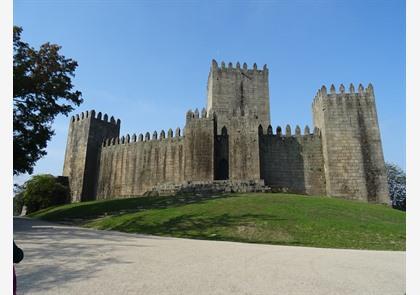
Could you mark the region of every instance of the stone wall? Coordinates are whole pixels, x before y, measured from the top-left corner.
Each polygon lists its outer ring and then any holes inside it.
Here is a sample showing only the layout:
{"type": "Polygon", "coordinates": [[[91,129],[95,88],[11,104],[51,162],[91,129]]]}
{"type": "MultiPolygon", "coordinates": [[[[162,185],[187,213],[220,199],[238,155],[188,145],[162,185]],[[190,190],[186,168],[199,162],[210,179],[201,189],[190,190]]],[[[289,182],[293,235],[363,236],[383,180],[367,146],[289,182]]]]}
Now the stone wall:
{"type": "Polygon", "coordinates": [[[386,180],[386,173],[380,137],[372,85],[365,90],[360,84],[357,94],[351,83],[349,93],[345,93],[344,85],[340,86],[338,94],[333,84],[328,94],[325,85],[318,91],[312,106],[313,110],[314,124],[321,130],[326,179],[326,191],[328,195],[374,202],[388,202],[388,190],[386,180]]]}
{"type": "Polygon", "coordinates": [[[198,180],[202,181],[213,180],[214,176],[214,141],[215,133],[214,135],[215,124],[213,115],[207,116],[206,111],[203,110],[201,119],[197,109],[194,113],[190,111],[187,114],[185,130],[185,136],[184,145],[185,149],[184,158],[185,164],[184,179],[189,181],[198,180]]]}
{"type": "Polygon", "coordinates": [[[71,117],[69,128],[63,172],[63,176],[69,177],[69,182],[71,193],[71,201],[79,201],[92,200],[94,197],[98,174],[98,168],[100,153],[100,147],[101,143],[105,138],[119,136],[120,120],[115,121],[113,116],[108,123],[108,115],[105,114],[103,118],[100,111],[96,117],[95,111],[85,112],[71,117]]]}
{"type": "Polygon", "coordinates": [[[359,100],[360,104],[361,112],[359,112],[359,122],[361,133],[361,140],[363,157],[363,161],[365,169],[365,176],[367,184],[368,201],[372,202],[389,203],[389,195],[387,175],[381,140],[373,87],[370,83],[369,85],[364,93],[365,99],[359,100]]]}
{"type": "Polygon", "coordinates": [[[144,195],[149,196],[162,196],[185,195],[197,195],[195,196],[212,195],[226,193],[233,193],[240,192],[238,193],[251,192],[269,192],[270,188],[264,185],[264,180],[250,180],[246,181],[236,180],[216,180],[214,181],[191,181],[180,183],[168,183],[160,184],[153,188],[144,195]]]}
{"type": "Polygon", "coordinates": [[[275,135],[270,125],[265,134],[261,128],[259,140],[260,145],[261,173],[261,178],[264,179],[266,185],[270,186],[274,190],[313,195],[325,195],[325,179],[321,137],[318,129],[315,129],[313,134],[309,134],[309,127],[306,127],[303,136],[299,127],[296,127],[294,136],[292,135],[290,126],[288,124],[283,135],[281,128],[277,127],[275,135]]]}
{"type": "Polygon", "coordinates": [[[262,70],[258,69],[255,63],[252,69],[248,69],[246,62],[241,66],[238,62],[235,69],[231,62],[227,66],[222,62],[220,68],[215,60],[213,60],[211,69],[209,75],[207,88],[208,94],[207,109],[217,114],[218,121],[217,134],[220,134],[222,127],[229,125],[232,110],[238,110],[243,114],[248,112],[248,110],[253,110],[257,112],[259,124],[267,128],[270,123],[269,91],[268,80],[268,70],[265,64],[262,70]]]}
{"type": "Polygon", "coordinates": [[[256,114],[252,111],[250,111],[244,115],[240,114],[239,111],[233,113],[227,127],[229,156],[229,180],[257,180],[261,179],[260,172],[260,159],[258,135],[258,126],[259,122],[256,114]]]}
{"type": "Polygon", "coordinates": [[[184,146],[185,138],[180,135],[180,131],[178,128],[174,136],[171,129],[168,132],[168,136],[162,131],[159,137],[156,131],[153,134],[151,139],[149,133],[137,136],[108,139],[102,147],[101,152],[99,175],[96,197],[97,199],[120,198],[135,196],[139,196],[148,191],[158,184],[168,182],[174,182],[179,183],[184,181],[185,162],[184,153],[184,146]]]}

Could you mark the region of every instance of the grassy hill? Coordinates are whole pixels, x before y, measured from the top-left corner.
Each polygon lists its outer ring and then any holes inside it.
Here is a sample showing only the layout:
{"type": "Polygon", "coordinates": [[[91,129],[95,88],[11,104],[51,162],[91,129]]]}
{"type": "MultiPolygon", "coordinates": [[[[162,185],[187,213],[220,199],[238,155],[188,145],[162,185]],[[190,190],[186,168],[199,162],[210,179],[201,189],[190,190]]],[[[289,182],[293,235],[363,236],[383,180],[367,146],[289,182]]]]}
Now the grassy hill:
{"type": "Polygon", "coordinates": [[[50,208],[29,215],[46,220],[70,223],[93,228],[126,232],[189,238],[236,241],[258,243],[319,247],[388,250],[405,250],[405,213],[385,206],[333,198],[271,193],[250,193],[246,194],[232,194],[215,197],[149,197],[79,203],[50,208]]]}

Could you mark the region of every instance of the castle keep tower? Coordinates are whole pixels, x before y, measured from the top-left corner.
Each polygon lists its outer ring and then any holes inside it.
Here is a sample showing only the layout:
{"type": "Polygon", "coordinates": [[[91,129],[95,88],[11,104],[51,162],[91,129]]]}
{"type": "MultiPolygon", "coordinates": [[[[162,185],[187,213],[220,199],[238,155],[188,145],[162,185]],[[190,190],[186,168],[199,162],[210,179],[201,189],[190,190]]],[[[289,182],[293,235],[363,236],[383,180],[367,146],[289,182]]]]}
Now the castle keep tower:
{"type": "Polygon", "coordinates": [[[337,93],[333,84],[328,94],[326,87],[322,86],[315,97],[312,105],[314,125],[321,130],[322,138],[322,147],[325,165],[326,191],[328,195],[368,201],[373,202],[387,203],[389,198],[386,172],[377,116],[374,92],[371,84],[365,89],[360,84],[357,93],[351,83],[349,92],[345,93],[345,87],[341,84],[337,93]]]}
{"type": "Polygon", "coordinates": [[[99,173],[98,168],[100,156],[100,147],[104,139],[119,136],[120,124],[120,120],[115,121],[114,117],[111,117],[109,123],[107,114],[105,114],[103,119],[100,111],[96,118],[93,110],[89,112],[85,112],[80,115],[72,116],[70,122],[65,157],[63,172],[63,176],[69,177],[69,182],[72,202],[77,201],[83,201],[95,199],[97,178],[99,173]]]}
{"type": "Polygon", "coordinates": [[[215,179],[246,180],[260,180],[260,161],[258,137],[258,125],[264,126],[266,129],[270,124],[269,92],[268,85],[268,70],[265,64],[263,69],[258,69],[255,62],[252,69],[248,69],[246,62],[242,66],[237,62],[235,69],[231,63],[226,64],[222,61],[220,68],[215,60],[213,59],[208,79],[207,110],[215,114],[217,138],[215,148],[215,179]]]}
{"type": "Polygon", "coordinates": [[[220,134],[222,127],[228,126],[234,110],[239,115],[243,115],[250,110],[256,111],[258,123],[267,128],[270,123],[269,91],[268,84],[268,70],[265,64],[262,70],[257,69],[257,65],[255,63],[252,69],[248,69],[246,62],[242,67],[237,63],[235,69],[231,62],[227,66],[222,62],[220,68],[215,60],[213,60],[209,75],[207,88],[208,92],[207,101],[207,111],[213,111],[217,116],[217,134],[220,134]]]}

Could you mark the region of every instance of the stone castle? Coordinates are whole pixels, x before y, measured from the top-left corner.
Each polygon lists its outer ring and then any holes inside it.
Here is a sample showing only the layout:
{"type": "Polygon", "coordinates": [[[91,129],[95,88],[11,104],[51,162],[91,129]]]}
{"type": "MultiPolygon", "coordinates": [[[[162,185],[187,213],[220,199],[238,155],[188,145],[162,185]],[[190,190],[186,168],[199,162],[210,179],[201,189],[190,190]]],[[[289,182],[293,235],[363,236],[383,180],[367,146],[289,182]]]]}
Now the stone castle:
{"type": "Polygon", "coordinates": [[[324,85],[316,93],[312,105],[314,127],[312,133],[307,125],[302,132],[298,125],[293,132],[288,124],[284,131],[279,127],[273,130],[270,119],[269,72],[266,65],[260,70],[255,63],[250,70],[246,64],[227,65],[223,62],[219,65],[213,60],[208,78],[207,91],[207,108],[187,112],[185,128],[172,130],[120,137],[120,120],[92,111],[71,117],[66,150],[63,175],[69,177],[72,202],[91,200],[131,197],[145,195],[191,192],[256,191],[281,191],[314,195],[326,195],[371,202],[388,203],[388,187],[373,88],[371,84],[365,89],[361,84],[357,89],[351,84],[347,93],[341,84],[337,91],[333,84],[328,92],[324,85]]]}

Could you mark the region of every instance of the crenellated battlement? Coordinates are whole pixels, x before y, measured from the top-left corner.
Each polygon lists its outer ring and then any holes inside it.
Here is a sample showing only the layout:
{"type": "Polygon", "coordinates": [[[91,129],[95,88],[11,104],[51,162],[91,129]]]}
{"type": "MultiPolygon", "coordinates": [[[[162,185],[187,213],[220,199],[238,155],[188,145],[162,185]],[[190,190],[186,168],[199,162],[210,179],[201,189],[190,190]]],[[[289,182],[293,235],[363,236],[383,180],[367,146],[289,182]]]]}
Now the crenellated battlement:
{"type": "Polygon", "coordinates": [[[283,131],[279,125],[276,129],[275,134],[271,125],[263,130],[263,126],[259,128],[259,141],[261,176],[267,184],[274,190],[289,191],[311,194],[325,194],[324,173],[324,166],[322,150],[322,139],[320,135],[319,129],[315,127],[312,134],[309,126],[305,126],[303,133],[299,125],[292,127],[288,124],[283,131]],[[266,130],[266,135],[262,133],[266,130]]]}
{"type": "Polygon", "coordinates": [[[321,137],[321,133],[319,129],[320,128],[314,127],[312,134],[310,131],[310,127],[306,125],[304,129],[304,133],[302,134],[300,126],[298,125],[295,126],[294,132],[292,135],[292,129],[291,127],[288,123],[285,128],[285,133],[283,133],[281,126],[277,126],[276,131],[274,134],[273,129],[271,125],[270,124],[266,130],[260,125],[258,131],[260,136],[264,135],[265,136],[273,136],[278,137],[283,139],[290,138],[309,138],[307,139],[319,138],[321,137]]]}
{"type": "Polygon", "coordinates": [[[186,121],[188,122],[192,120],[214,118],[214,111],[212,110],[209,111],[211,112],[207,112],[207,109],[203,107],[200,114],[200,112],[198,108],[196,108],[193,112],[191,109],[187,111],[186,116],[186,121]]]}
{"type": "Polygon", "coordinates": [[[112,116],[111,115],[109,122],[108,120],[108,116],[106,113],[102,118],[102,114],[103,113],[99,112],[96,114],[95,110],[89,110],[91,111],[87,111],[71,116],[71,122],[78,122],[83,121],[89,119],[93,119],[98,121],[102,121],[102,122],[114,124],[118,126],[122,123],[121,122],[120,119],[114,120],[116,119],[112,116]]]}
{"type": "Polygon", "coordinates": [[[249,116],[251,112],[247,109],[255,110],[255,114],[251,114],[258,122],[257,126],[261,124],[266,127],[270,124],[269,92],[268,69],[266,64],[260,69],[255,62],[251,67],[246,63],[241,64],[237,61],[236,66],[230,62],[227,64],[222,61],[220,65],[214,60],[212,60],[207,87],[207,109],[215,112],[217,119],[217,133],[220,134],[220,127],[229,125],[232,118],[243,117],[249,116]]]}
{"type": "Polygon", "coordinates": [[[229,62],[226,66],[226,62],[222,61],[219,67],[217,61],[213,59],[212,62],[211,68],[211,72],[223,72],[242,73],[244,72],[252,74],[266,74],[268,73],[268,69],[266,64],[265,63],[261,70],[261,67],[260,70],[255,62],[252,66],[248,68],[248,67],[247,63],[243,63],[242,66],[238,61],[234,67],[233,62],[229,62]]]}
{"type": "Polygon", "coordinates": [[[351,82],[349,86],[347,93],[344,84],[340,84],[337,92],[335,85],[331,84],[328,92],[327,87],[324,85],[318,90],[314,98],[312,104],[312,108],[316,104],[322,101],[340,103],[344,102],[351,103],[356,102],[361,99],[370,100],[374,99],[374,93],[373,86],[370,82],[366,88],[360,83],[358,87],[356,92],[355,87],[351,82]]]}
{"type": "Polygon", "coordinates": [[[144,134],[140,133],[137,136],[134,132],[132,135],[128,134],[124,136],[105,139],[102,143],[102,147],[107,147],[117,145],[132,144],[136,144],[151,141],[165,141],[184,138],[181,134],[181,130],[179,127],[175,129],[175,134],[171,128],[166,132],[162,129],[159,134],[156,130],[151,134],[149,131],[144,134]]]}

